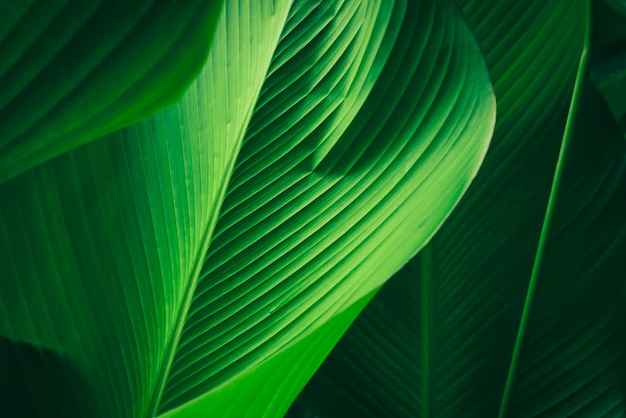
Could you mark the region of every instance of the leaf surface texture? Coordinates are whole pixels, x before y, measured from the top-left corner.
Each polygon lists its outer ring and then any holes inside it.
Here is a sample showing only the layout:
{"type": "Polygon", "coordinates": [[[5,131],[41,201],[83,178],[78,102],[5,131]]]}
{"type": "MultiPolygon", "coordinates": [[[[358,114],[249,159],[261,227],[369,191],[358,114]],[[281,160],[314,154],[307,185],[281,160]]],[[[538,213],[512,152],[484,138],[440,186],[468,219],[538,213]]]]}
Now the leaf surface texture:
{"type": "Polygon", "coordinates": [[[205,68],[182,99],[154,116],[73,151],[24,174],[1,187],[0,272],[2,280],[0,335],[65,355],[87,374],[87,385],[97,398],[93,416],[150,416],[158,414],[189,416],[280,416],[345,329],[379,287],[425,244],[447,217],[473,179],[486,152],[496,116],[491,85],[478,47],[453,2],[309,1],[238,2],[226,1],[205,68]],[[294,385],[278,385],[285,370],[294,372],[294,385]],[[274,382],[275,390],[258,391],[263,382],[274,382]]]}
{"type": "Polygon", "coordinates": [[[150,0],[30,0],[18,1],[2,0],[0,4],[0,126],[0,183],[71,149],[143,119],[178,100],[200,71],[206,59],[223,2],[219,0],[200,1],[150,0]]]}

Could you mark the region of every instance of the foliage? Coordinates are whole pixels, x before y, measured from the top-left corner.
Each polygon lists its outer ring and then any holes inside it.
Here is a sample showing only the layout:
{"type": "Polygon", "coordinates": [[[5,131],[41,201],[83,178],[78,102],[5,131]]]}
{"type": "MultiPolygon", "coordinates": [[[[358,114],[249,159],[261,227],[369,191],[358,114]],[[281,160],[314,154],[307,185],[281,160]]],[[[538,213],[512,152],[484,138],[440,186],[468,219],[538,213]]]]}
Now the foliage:
{"type": "Polygon", "coordinates": [[[370,416],[454,416],[618,414],[622,407],[623,336],[626,220],[624,115],[623,19],[620,1],[601,3],[596,16],[590,3],[557,0],[516,2],[432,0],[277,0],[265,1],[73,0],[53,1],[0,2],[0,320],[0,394],[7,416],[149,417],[370,416]],[[601,18],[613,22],[592,39],[593,21],[601,18]],[[319,367],[293,409],[288,409],[319,367]],[[350,330],[319,368],[349,326],[350,330]]]}
{"type": "Polygon", "coordinates": [[[623,416],[626,384],[624,319],[626,315],[626,143],[611,113],[619,119],[626,96],[619,94],[626,68],[622,60],[626,37],[626,20],[598,2],[594,21],[593,9],[582,2],[518,2],[519,10],[511,10],[508,2],[461,2],[462,6],[484,51],[498,100],[498,118],[491,146],[479,174],[464,199],[427,248],[409,262],[374,298],[302,393],[300,400],[323,417],[343,416],[524,417],[590,417],[623,416]],[[589,67],[593,63],[593,81],[589,80],[589,67]],[[597,87],[605,94],[606,104],[598,93],[597,87]]]}

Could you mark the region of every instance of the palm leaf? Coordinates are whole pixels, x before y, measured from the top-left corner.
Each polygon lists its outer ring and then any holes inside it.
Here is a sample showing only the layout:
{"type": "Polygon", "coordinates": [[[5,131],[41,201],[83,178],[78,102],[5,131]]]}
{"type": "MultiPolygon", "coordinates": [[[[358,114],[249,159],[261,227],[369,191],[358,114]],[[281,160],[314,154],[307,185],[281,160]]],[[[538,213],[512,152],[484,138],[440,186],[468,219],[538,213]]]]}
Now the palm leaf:
{"type": "Polygon", "coordinates": [[[219,0],[178,2],[169,0],[21,0],[17,1],[0,1],[0,125],[0,183],[12,177],[75,147],[143,119],[179,99],[201,69],[206,58],[222,4],[219,0]]]}
{"type": "Polygon", "coordinates": [[[75,150],[11,180],[1,187],[0,274],[2,278],[0,335],[56,353],[86,377],[85,387],[96,398],[90,416],[151,416],[156,414],[194,416],[278,416],[286,411],[294,397],[375,290],[417,252],[442,224],[474,177],[486,151],[496,115],[493,95],[483,59],[458,10],[451,2],[317,1],[245,3],[228,0],[216,31],[209,59],[198,79],[179,102],[148,119],[75,150]],[[418,231],[402,226],[420,224],[418,231]]]}

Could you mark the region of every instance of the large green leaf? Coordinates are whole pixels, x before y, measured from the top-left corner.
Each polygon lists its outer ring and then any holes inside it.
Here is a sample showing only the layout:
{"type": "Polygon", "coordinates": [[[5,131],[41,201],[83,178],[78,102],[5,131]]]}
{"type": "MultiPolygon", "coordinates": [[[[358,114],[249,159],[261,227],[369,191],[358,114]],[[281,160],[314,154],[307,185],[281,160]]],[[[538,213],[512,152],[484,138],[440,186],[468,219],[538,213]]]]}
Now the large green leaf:
{"type": "Polygon", "coordinates": [[[461,203],[427,248],[410,262],[374,299],[306,388],[301,399],[322,417],[354,415],[373,416],[497,417],[504,397],[508,406],[502,415],[537,416],[568,416],[575,411],[583,416],[602,416],[621,402],[616,375],[607,371],[618,359],[614,321],[620,319],[620,279],[626,276],[621,258],[624,251],[623,230],[624,226],[622,176],[624,157],[621,141],[606,107],[592,94],[578,100],[587,106],[579,112],[581,120],[568,128],[567,139],[573,132],[558,195],[547,219],[554,218],[550,234],[544,233],[545,248],[540,249],[539,238],[544,225],[566,114],[582,49],[585,20],[589,15],[583,2],[519,2],[520,14],[507,3],[466,2],[464,9],[486,54],[498,100],[498,119],[492,145],[479,174],[461,203]],[[532,276],[538,293],[525,298],[532,276]],[[514,373],[509,371],[514,351],[520,356],[514,373]],[[518,328],[528,330],[518,338],[518,328]],[[583,303],[585,297],[594,297],[594,301],[583,303]]]}
{"type": "Polygon", "coordinates": [[[52,0],[1,0],[0,6],[0,183],[61,153],[147,117],[179,99],[205,63],[222,4],[221,0],[52,0]]]}
{"type": "Polygon", "coordinates": [[[487,148],[495,120],[495,102],[483,59],[457,8],[451,1],[279,1],[258,3],[227,1],[205,69],[182,100],[151,118],[68,153],[3,185],[0,230],[0,335],[59,354],[83,375],[96,400],[92,416],[150,416],[157,414],[192,416],[280,416],[372,294],[434,235],[475,176],[487,148]]]}

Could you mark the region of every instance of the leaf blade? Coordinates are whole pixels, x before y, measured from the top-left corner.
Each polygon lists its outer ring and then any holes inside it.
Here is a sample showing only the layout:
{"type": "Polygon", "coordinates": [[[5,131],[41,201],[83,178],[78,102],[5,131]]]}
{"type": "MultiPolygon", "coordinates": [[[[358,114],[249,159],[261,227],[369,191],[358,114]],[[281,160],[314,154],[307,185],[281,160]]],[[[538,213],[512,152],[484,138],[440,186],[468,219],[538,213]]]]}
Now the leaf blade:
{"type": "MultiPolygon", "coordinates": [[[[97,396],[99,414],[103,416],[143,416],[148,414],[161,381],[161,368],[168,360],[170,340],[175,337],[186,294],[191,286],[198,260],[202,260],[223,189],[241,139],[239,135],[245,126],[262,81],[257,74],[266,71],[270,59],[241,53],[237,58],[242,70],[217,83],[211,73],[227,69],[223,45],[217,47],[202,73],[182,100],[144,121],[76,150],[2,185],[2,246],[0,264],[3,277],[1,303],[3,315],[0,325],[3,334],[66,354],[87,374],[97,396]],[[241,103],[225,100],[228,85],[237,87],[241,103]]],[[[280,28],[280,19],[287,2],[255,9],[258,14],[265,13],[269,22],[279,24],[266,26],[265,32],[255,32],[252,41],[241,40],[262,50],[273,49],[280,28]]]]}
{"type": "Polygon", "coordinates": [[[567,2],[536,2],[516,3],[463,1],[462,9],[483,50],[498,99],[498,118],[491,147],[480,171],[461,202],[431,242],[433,254],[433,316],[432,340],[427,342],[417,324],[424,320],[421,310],[425,303],[420,284],[423,278],[421,257],[417,256],[380,291],[381,303],[376,303],[378,296],[355,323],[301,395],[300,401],[322,416],[343,416],[347,407],[366,416],[427,416],[425,409],[438,416],[489,416],[497,414],[514,340],[525,291],[542,220],[552,177],[574,75],[570,64],[578,62],[583,15],[580,5],[573,7],[567,2]],[[404,310],[413,313],[412,318],[392,306],[391,295],[397,298],[400,291],[410,294],[411,302],[405,301],[404,310]],[[435,348],[429,368],[422,363],[422,351],[432,344],[435,348]],[[385,353],[401,353],[407,339],[416,353],[390,355],[385,353]],[[430,388],[421,387],[425,369],[430,369],[430,388]],[[338,380],[342,388],[362,388],[348,391],[329,384],[338,380]],[[323,405],[327,396],[336,400],[330,407],[323,405]],[[381,382],[377,382],[378,373],[383,373],[381,382]],[[380,364],[385,364],[388,370],[383,372],[380,364]],[[379,318],[388,318],[387,323],[381,323],[379,318]],[[411,279],[418,283],[409,287],[411,279]]]}
{"type": "Polygon", "coordinates": [[[0,50],[3,60],[0,64],[0,83],[3,87],[0,103],[0,181],[5,181],[57,155],[149,116],[158,110],[178,100],[200,71],[208,53],[211,39],[221,8],[221,1],[193,2],[182,5],[170,1],[126,2],[77,1],[65,0],[54,4],[41,1],[22,2],[18,5],[5,5],[4,21],[0,50]]]}
{"type": "MultiPolygon", "coordinates": [[[[281,145],[283,152],[266,144],[273,138],[271,124],[253,119],[250,127],[266,126],[270,135],[252,128],[253,136],[246,140],[210,250],[175,366],[165,410],[193,400],[193,395],[235,377],[237,371],[256,366],[307,329],[316,327],[340,309],[378,286],[422,243],[428,239],[467,185],[482,158],[493,117],[491,93],[478,50],[467,38],[460,19],[451,5],[438,6],[425,2],[407,7],[402,2],[393,13],[404,25],[398,39],[403,41],[391,53],[398,57],[385,68],[361,110],[367,116],[359,119],[345,131],[349,152],[334,154],[334,148],[314,170],[306,155],[313,155],[316,136],[290,139],[293,145],[281,145]],[[417,216],[414,207],[420,207],[432,214],[418,235],[398,228],[405,216],[417,216]],[[467,109],[469,116],[462,118],[450,117],[440,124],[439,119],[457,107],[467,109]],[[429,30],[440,21],[448,30],[428,38],[429,30]],[[364,272],[372,277],[367,285],[355,286],[356,278],[364,272]],[[391,250],[397,242],[413,242],[403,252],[391,250]],[[447,195],[435,196],[434,190],[440,191],[443,184],[453,184],[447,195]],[[414,70],[400,78],[403,60],[414,70]],[[436,168],[456,161],[459,167],[449,171],[436,168]],[[408,91],[422,93],[423,101],[416,103],[413,94],[403,94],[408,91]],[[450,70],[440,74],[434,69],[448,62],[450,70]],[[424,48],[422,53],[413,55],[412,44],[424,48]],[[410,121],[405,129],[393,127],[400,121],[410,121]],[[418,197],[427,195],[432,211],[418,197]],[[355,130],[360,136],[359,142],[349,140],[355,130]],[[376,237],[370,231],[385,239],[375,248],[376,237]],[[380,109],[385,109],[379,119],[370,118],[380,109]],[[313,282],[319,296],[306,289],[313,282]],[[388,217],[388,227],[375,228],[388,217]],[[396,113],[391,114],[387,100],[394,104],[396,113]],[[422,18],[422,27],[412,21],[416,17],[422,18]],[[372,252],[386,256],[384,263],[378,255],[368,257],[372,252]],[[386,201],[381,200],[390,189],[392,193],[386,201]],[[311,324],[309,318],[322,317],[311,324]]],[[[260,101],[266,107],[272,102],[262,95],[260,101]]],[[[265,118],[269,114],[262,112],[254,116],[265,118]]],[[[278,122],[282,132],[290,132],[278,122]]]]}
{"type": "MultiPolygon", "coordinates": [[[[323,343],[297,377],[300,386],[338,338],[337,321],[343,329],[364,300],[434,233],[466,188],[482,160],[493,127],[494,107],[492,90],[476,45],[466,40],[459,15],[431,2],[396,6],[386,2],[296,3],[318,7],[331,28],[308,51],[293,44],[275,49],[288,11],[299,11],[288,1],[246,6],[234,1],[228,3],[206,68],[181,101],[150,118],[62,156],[4,184],[0,189],[2,204],[0,267],[7,292],[0,292],[0,333],[68,355],[87,375],[95,389],[98,414],[105,416],[146,416],[160,408],[163,412],[219,387],[238,388],[238,381],[267,377],[270,361],[286,357],[298,363],[298,353],[310,336],[323,343]],[[176,357],[170,374],[170,356],[210,342],[231,335],[221,352],[204,350],[204,359],[191,349],[192,359],[202,364],[192,372],[176,357]],[[196,277],[198,260],[206,262],[200,284],[188,318],[205,329],[186,327],[180,347],[176,339],[196,277]],[[449,24],[445,33],[433,33],[435,42],[428,48],[431,15],[449,24]],[[398,228],[407,217],[424,217],[420,234],[398,228]],[[318,57],[326,78],[317,79],[307,64],[307,51],[318,57]],[[295,80],[308,73],[305,94],[280,79],[295,80]],[[277,57],[261,99],[257,98],[274,52],[277,57]],[[264,24],[262,35],[246,25],[251,16],[264,24]],[[424,56],[412,55],[410,38],[419,39],[424,56]],[[458,108],[471,110],[468,117],[448,117],[458,108]],[[241,310],[230,323],[223,308],[241,310]],[[420,16],[428,25],[419,28],[409,17],[420,16]],[[357,278],[366,271],[374,273],[364,285],[357,278]],[[405,239],[412,244],[395,253],[394,247],[405,239]],[[402,39],[392,20],[412,36],[402,39]],[[169,384],[182,376],[183,392],[169,384]],[[246,290],[258,288],[259,303],[246,290]],[[164,378],[168,378],[163,400],[159,399],[164,378]],[[246,223],[257,216],[262,222],[251,224],[252,235],[246,223]],[[249,123],[255,101],[259,104],[255,118],[249,123]],[[308,264],[307,276],[293,274],[308,264]],[[437,73],[438,64],[445,64],[449,72],[437,73]],[[231,186],[224,202],[222,192],[228,182],[231,186]],[[459,165],[455,170],[442,169],[447,163],[459,165]],[[279,251],[267,252],[265,246],[278,246],[279,251]],[[400,109],[393,115],[386,106],[400,109]],[[193,389],[189,399],[180,396],[193,389]],[[238,157],[234,174],[231,164],[238,157]]],[[[287,409],[286,399],[269,401],[267,390],[256,402],[274,411],[287,409]]],[[[280,390],[292,398],[298,390],[282,385],[280,390]]]]}

